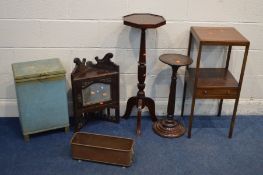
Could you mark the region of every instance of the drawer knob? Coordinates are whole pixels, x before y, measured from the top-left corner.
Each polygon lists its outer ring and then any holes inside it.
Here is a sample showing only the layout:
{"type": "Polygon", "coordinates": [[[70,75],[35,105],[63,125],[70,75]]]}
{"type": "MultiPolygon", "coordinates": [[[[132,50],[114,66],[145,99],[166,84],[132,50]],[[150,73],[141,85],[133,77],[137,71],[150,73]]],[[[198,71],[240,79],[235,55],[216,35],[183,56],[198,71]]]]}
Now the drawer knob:
{"type": "Polygon", "coordinates": [[[204,94],[207,94],[207,91],[205,89],[204,94]]]}

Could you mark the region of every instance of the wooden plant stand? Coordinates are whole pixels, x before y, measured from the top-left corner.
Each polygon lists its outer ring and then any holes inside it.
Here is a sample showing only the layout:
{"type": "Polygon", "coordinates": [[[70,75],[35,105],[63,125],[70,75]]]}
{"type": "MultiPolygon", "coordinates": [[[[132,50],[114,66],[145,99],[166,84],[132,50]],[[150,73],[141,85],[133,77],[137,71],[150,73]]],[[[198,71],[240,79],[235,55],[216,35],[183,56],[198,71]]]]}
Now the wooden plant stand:
{"type": "Polygon", "coordinates": [[[124,25],[125,25],[141,29],[140,53],[139,57],[138,72],[138,82],[137,86],[139,90],[138,91],[137,96],[130,97],[127,102],[126,110],[124,116],[122,117],[127,118],[128,118],[132,110],[133,106],[137,106],[138,110],[137,121],[137,127],[136,131],[137,135],[140,135],[141,131],[141,112],[144,107],[147,106],[153,122],[157,120],[155,113],[155,105],[154,101],[150,97],[146,97],[145,94],[144,90],[145,86],[146,70],[146,44],[145,33],[146,29],[153,28],[157,28],[165,24],[167,24],[166,23],[165,19],[161,16],[151,14],[143,13],[136,13],[138,14],[134,14],[128,15],[123,17],[124,25]]]}
{"type": "Polygon", "coordinates": [[[153,128],[156,133],[161,136],[164,137],[174,138],[182,136],[185,132],[186,131],[180,120],[175,120],[174,117],[175,102],[176,90],[177,73],[178,69],[182,66],[187,66],[191,64],[192,60],[187,56],[182,55],[178,54],[165,54],[160,56],[160,61],[171,66],[173,73],[172,71],[170,90],[168,102],[167,113],[167,118],[162,120],[160,120],[154,123],[153,128]]]}

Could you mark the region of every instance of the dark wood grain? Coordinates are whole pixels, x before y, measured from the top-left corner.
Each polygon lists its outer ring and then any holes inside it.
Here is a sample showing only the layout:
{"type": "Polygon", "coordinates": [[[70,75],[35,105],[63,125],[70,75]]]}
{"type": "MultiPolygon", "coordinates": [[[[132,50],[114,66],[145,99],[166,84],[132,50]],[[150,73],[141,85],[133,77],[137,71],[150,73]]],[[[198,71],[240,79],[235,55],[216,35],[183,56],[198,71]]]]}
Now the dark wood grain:
{"type": "Polygon", "coordinates": [[[138,109],[137,122],[137,127],[136,132],[139,136],[141,132],[140,127],[141,129],[141,111],[146,105],[146,108],[147,106],[153,122],[157,120],[155,113],[155,105],[154,101],[150,98],[145,96],[144,87],[145,89],[146,69],[146,39],[145,37],[146,29],[151,28],[156,28],[166,24],[166,23],[165,19],[161,16],[147,13],[136,13],[134,14],[128,15],[123,17],[124,26],[125,25],[141,29],[140,51],[138,65],[138,83],[137,85],[138,89],[137,96],[131,97],[128,99],[125,113],[123,117],[128,118],[129,117],[132,110],[133,106],[136,106],[139,110],[138,109]]]}
{"type": "Polygon", "coordinates": [[[90,61],[87,62],[85,58],[81,60],[78,58],[74,58],[75,67],[71,74],[72,92],[73,101],[73,105],[75,124],[74,128],[75,132],[80,130],[83,126],[84,127],[88,120],[87,119],[92,117],[94,112],[98,112],[103,113],[100,111],[107,109],[107,114],[104,116],[101,115],[97,118],[104,119],[110,121],[119,122],[120,117],[119,112],[119,106],[120,108],[119,99],[119,66],[112,62],[111,59],[114,55],[112,53],[108,53],[101,59],[95,56],[96,64],[94,64],[90,61]],[[94,83],[104,83],[110,85],[111,100],[88,105],[83,105],[82,94],[82,89],[94,83]],[[110,108],[115,109],[115,116],[110,116],[110,108]]]}
{"type": "Polygon", "coordinates": [[[161,26],[166,24],[166,20],[161,16],[153,14],[147,13],[135,13],[123,17],[124,25],[130,26],[133,27],[142,29],[153,28],[157,28],[161,26]]]}
{"type": "Polygon", "coordinates": [[[187,56],[179,54],[164,54],[162,55],[161,55],[159,59],[164,63],[169,65],[172,66],[186,66],[191,64],[192,63],[192,59],[191,59],[187,56]]]}
{"type": "Polygon", "coordinates": [[[185,132],[186,131],[184,127],[180,121],[174,119],[175,100],[176,98],[176,89],[177,73],[178,69],[182,66],[187,66],[191,64],[192,63],[192,59],[191,59],[187,56],[179,54],[162,54],[159,59],[164,63],[170,65],[172,68],[172,72],[170,88],[168,103],[167,110],[167,115],[166,119],[160,120],[154,123],[153,128],[155,132],[159,135],[163,137],[170,137],[168,138],[178,137],[182,136],[185,132]]]}
{"type": "MultiPolygon", "coordinates": [[[[238,88],[238,83],[230,71],[225,69],[226,68],[200,68],[199,71],[197,86],[197,88],[238,88]]],[[[194,68],[189,68],[188,70],[189,80],[193,81],[195,76],[196,69],[194,68]]]]}

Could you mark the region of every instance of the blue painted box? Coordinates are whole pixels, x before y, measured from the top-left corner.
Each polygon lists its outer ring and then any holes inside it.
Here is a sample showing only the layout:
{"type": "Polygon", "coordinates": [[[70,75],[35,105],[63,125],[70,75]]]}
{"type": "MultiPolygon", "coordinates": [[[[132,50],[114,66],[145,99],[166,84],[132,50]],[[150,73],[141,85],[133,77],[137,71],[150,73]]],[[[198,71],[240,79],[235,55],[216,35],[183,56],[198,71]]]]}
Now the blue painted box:
{"type": "Polygon", "coordinates": [[[65,131],[67,131],[69,127],[68,102],[67,101],[66,88],[65,71],[59,59],[45,59],[47,60],[42,60],[18,63],[12,64],[13,73],[15,81],[17,98],[21,125],[24,137],[25,140],[29,140],[29,135],[35,133],[65,127],[65,131]]]}

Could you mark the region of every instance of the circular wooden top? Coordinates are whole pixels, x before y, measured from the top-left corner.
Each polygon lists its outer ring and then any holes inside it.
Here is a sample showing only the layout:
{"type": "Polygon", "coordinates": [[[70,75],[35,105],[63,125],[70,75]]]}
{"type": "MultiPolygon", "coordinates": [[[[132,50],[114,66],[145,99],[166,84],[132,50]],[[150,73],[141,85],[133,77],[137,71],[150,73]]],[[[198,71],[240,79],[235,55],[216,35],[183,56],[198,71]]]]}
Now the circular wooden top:
{"type": "Polygon", "coordinates": [[[166,24],[166,20],[161,16],[153,14],[145,13],[135,13],[123,17],[124,24],[132,27],[139,28],[156,28],[161,26],[165,24],[166,24]]]}
{"type": "Polygon", "coordinates": [[[185,66],[189,65],[193,62],[191,58],[187,56],[179,54],[164,54],[159,57],[160,61],[161,61],[166,64],[173,66],[185,66]]]}

